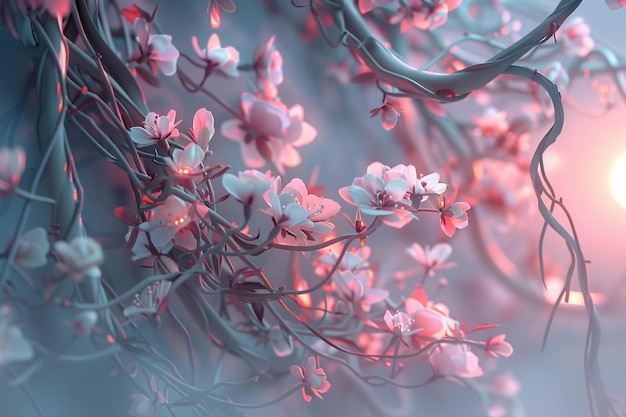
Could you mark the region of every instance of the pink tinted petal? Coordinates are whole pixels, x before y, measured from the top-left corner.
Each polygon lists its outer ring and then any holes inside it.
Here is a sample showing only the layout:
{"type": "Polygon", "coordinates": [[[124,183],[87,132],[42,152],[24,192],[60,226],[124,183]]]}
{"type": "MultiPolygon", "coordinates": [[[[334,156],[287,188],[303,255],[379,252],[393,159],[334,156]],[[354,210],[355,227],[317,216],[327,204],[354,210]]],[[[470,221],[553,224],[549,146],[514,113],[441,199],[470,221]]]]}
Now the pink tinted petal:
{"type": "Polygon", "coordinates": [[[219,37],[217,33],[213,33],[209,38],[207,44],[207,51],[212,49],[221,48],[221,43],[219,37]]]}
{"type": "Polygon", "coordinates": [[[282,147],[279,160],[286,166],[291,167],[300,165],[301,161],[301,157],[299,153],[292,145],[286,145],[282,147]]]}
{"type": "Polygon", "coordinates": [[[290,370],[291,374],[299,380],[301,381],[305,379],[304,378],[302,367],[296,365],[292,365],[291,367],[290,365],[290,370]]]}
{"type": "Polygon", "coordinates": [[[180,158],[178,161],[180,167],[189,167],[194,170],[203,161],[205,154],[202,148],[194,143],[189,143],[191,144],[187,145],[180,158]]]}
{"type": "Polygon", "coordinates": [[[139,147],[143,147],[152,145],[156,142],[152,139],[152,135],[148,131],[141,127],[131,127],[130,132],[129,131],[131,138],[139,147]]]}
{"type": "Polygon", "coordinates": [[[417,243],[414,243],[411,247],[407,248],[407,252],[421,264],[423,265],[427,265],[428,261],[425,253],[422,247],[422,246],[417,243]]]}
{"type": "MultiPolygon", "coordinates": [[[[372,198],[371,194],[364,189],[360,187],[352,186],[347,187],[347,191],[349,198],[344,197],[348,202],[352,202],[357,205],[362,206],[368,206],[372,205],[372,198]]],[[[339,191],[342,193],[343,189],[339,191]]]]}
{"type": "Polygon", "coordinates": [[[317,134],[317,130],[310,124],[302,120],[301,125],[301,133],[297,140],[292,144],[295,146],[302,146],[310,143],[316,138],[317,134]]]}
{"type": "Polygon", "coordinates": [[[205,53],[202,50],[199,45],[198,38],[194,35],[191,40],[193,49],[198,56],[203,58],[205,57],[205,53]]]}
{"type": "Polygon", "coordinates": [[[242,156],[246,165],[251,168],[260,168],[265,165],[266,161],[264,157],[260,154],[255,143],[253,142],[249,144],[242,144],[241,148],[242,156]]]}
{"type": "Polygon", "coordinates": [[[444,262],[450,255],[452,252],[452,247],[448,244],[445,243],[441,244],[437,244],[432,248],[430,253],[432,258],[436,260],[440,263],[444,262]]]}
{"type": "Polygon", "coordinates": [[[386,325],[391,332],[394,332],[393,316],[391,312],[388,310],[386,310],[384,317],[384,321],[386,325]]]}
{"type": "Polygon", "coordinates": [[[311,402],[312,398],[312,397],[313,396],[309,395],[308,390],[306,386],[303,386],[302,389],[302,394],[304,399],[307,403],[311,402]]]}
{"type": "Polygon", "coordinates": [[[278,137],[282,136],[283,131],[288,125],[288,120],[285,114],[278,108],[266,102],[256,101],[250,109],[249,121],[250,125],[260,134],[278,137]]]}
{"type": "Polygon", "coordinates": [[[304,377],[307,381],[309,377],[313,375],[317,367],[316,362],[316,360],[314,356],[309,356],[307,359],[304,369],[304,377]]]}
{"type": "Polygon", "coordinates": [[[352,198],[349,191],[352,186],[345,186],[347,187],[343,187],[338,190],[339,195],[347,202],[354,205],[359,205],[352,198]]]}
{"type": "Polygon", "coordinates": [[[247,132],[239,119],[232,119],[223,123],[221,127],[221,131],[222,135],[229,139],[234,141],[243,142],[247,132]]]}
{"type": "Polygon", "coordinates": [[[398,201],[402,199],[408,190],[408,186],[405,179],[400,178],[394,178],[385,185],[385,191],[389,193],[394,201],[398,201]]]}
{"type": "Polygon", "coordinates": [[[383,164],[379,162],[374,162],[370,164],[369,164],[366,171],[368,174],[372,174],[382,178],[384,174],[388,169],[388,167],[383,164]]]}
{"type": "Polygon", "coordinates": [[[162,61],[157,63],[157,65],[159,69],[164,75],[168,76],[172,76],[176,72],[177,66],[177,62],[175,61],[162,61]]]}
{"type": "Polygon", "coordinates": [[[441,216],[440,223],[442,229],[446,236],[451,237],[454,235],[456,229],[453,222],[452,222],[450,218],[443,216],[441,216]]]}

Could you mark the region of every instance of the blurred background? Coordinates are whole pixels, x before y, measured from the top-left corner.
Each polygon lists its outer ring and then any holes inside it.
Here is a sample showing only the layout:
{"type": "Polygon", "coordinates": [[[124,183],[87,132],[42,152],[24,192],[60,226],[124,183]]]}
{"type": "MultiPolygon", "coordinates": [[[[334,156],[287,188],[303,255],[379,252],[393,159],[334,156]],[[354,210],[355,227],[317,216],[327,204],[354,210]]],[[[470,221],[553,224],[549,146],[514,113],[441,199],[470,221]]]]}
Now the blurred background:
{"type": "MultiPolygon", "coordinates": [[[[583,362],[587,318],[581,306],[564,305],[556,315],[545,350],[540,349],[550,309],[515,290],[528,286],[547,299],[553,296],[542,290],[536,260],[541,222],[533,201],[514,227],[493,233],[494,241],[517,269],[515,286],[500,279],[484,263],[469,230],[473,227],[493,228],[498,215],[483,212],[484,221],[472,223],[472,210],[469,229],[459,231],[451,241],[454,251],[450,259],[459,266],[443,272],[449,285],[436,291],[435,299],[449,305],[452,316],[469,323],[501,323],[497,333],[504,332],[516,351],[509,359],[485,360],[482,367],[494,375],[513,374],[520,384],[519,403],[525,416],[589,416],[583,362]]],[[[304,23],[308,10],[295,8],[287,1],[239,1],[235,15],[222,14],[222,27],[217,31],[223,46],[232,45],[239,50],[242,62],[250,62],[254,48],[274,35],[284,61],[285,82],[279,87],[279,95],[286,105],[302,104],[306,119],[318,130],[316,141],[300,149],[304,161],[296,168],[287,168],[284,178],[309,178],[315,173],[327,196],[339,200],[337,190],[363,174],[368,164],[376,160],[391,165],[412,163],[421,168],[392,133],[382,129],[379,118],[369,118],[370,110],[380,105],[380,93],[374,88],[348,83],[328,67],[348,56],[345,50],[331,48],[320,38],[306,43],[302,37],[312,29],[304,23]]],[[[591,290],[606,302],[600,307],[603,329],[600,363],[608,391],[617,399],[626,399],[626,377],[624,308],[626,296],[626,208],[619,205],[610,189],[611,170],[615,161],[626,151],[624,98],[615,93],[611,110],[604,113],[591,81],[604,81],[601,75],[593,79],[570,79],[565,127],[556,145],[547,152],[549,178],[574,219],[588,264],[591,290]]],[[[118,374],[110,358],[85,362],[44,362],[27,384],[28,390],[0,387],[0,416],[30,417],[38,415],[26,397],[34,396],[47,417],[104,417],[128,415],[131,394],[147,390],[147,383],[118,374]]],[[[244,412],[249,416],[338,415],[380,416],[383,409],[391,415],[404,415],[394,408],[403,403],[408,414],[434,417],[487,415],[477,394],[445,379],[418,389],[400,392],[386,388],[375,389],[376,397],[369,396],[357,380],[330,365],[326,368],[332,387],[323,400],[305,404],[297,393],[274,407],[244,412]]],[[[95,159],[80,160],[80,150],[75,155],[86,194],[84,221],[90,236],[121,239],[125,230],[111,210],[125,202],[124,177],[106,162],[95,159]]],[[[144,87],[150,110],[164,115],[172,107],[187,124],[200,106],[213,111],[218,131],[211,143],[215,161],[231,165],[235,172],[244,168],[238,145],[219,134],[219,125],[232,117],[207,97],[184,92],[176,78],[161,77],[162,88],[144,87]]],[[[408,268],[412,260],[401,251],[389,253],[384,249],[392,244],[405,248],[415,241],[427,246],[443,241],[436,216],[426,214],[402,231],[383,228],[367,241],[372,248],[371,260],[382,275],[408,268]]],[[[180,52],[192,55],[191,36],[197,36],[202,44],[213,32],[205,12],[206,1],[137,1],[149,11],[158,2],[160,31],[172,34],[180,52]]],[[[597,45],[606,46],[625,59],[626,10],[611,11],[601,0],[585,0],[573,16],[583,16],[597,45]]],[[[0,47],[6,59],[0,60],[0,114],[11,107],[27,85],[28,54],[3,26],[0,30],[0,47]]],[[[128,289],[142,272],[112,243],[106,256],[117,261],[102,270],[119,289],[128,289]]],[[[291,376],[287,375],[265,383],[249,384],[232,392],[241,403],[269,400],[294,383],[291,376]]],[[[52,343],[64,337],[55,330],[66,313],[47,308],[44,312],[29,312],[30,321],[37,323],[38,339],[52,343]]],[[[210,79],[206,87],[236,109],[241,92],[248,91],[246,76],[234,80],[210,79]]],[[[567,250],[557,238],[549,237],[545,252],[550,277],[564,277],[568,260],[567,250]]],[[[148,324],[143,329],[153,343],[158,343],[175,358],[186,355],[179,336],[148,324]]],[[[520,34],[540,20],[557,2],[518,1],[504,2],[527,10],[520,34]]],[[[460,120],[470,121],[484,110],[461,103],[443,107],[460,120]]],[[[528,139],[529,156],[550,123],[539,123],[528,139]]],[[[1,225],[8,228],[17,214],[18,207],[2,207],[1,225]]],[[[288,265],[266,258],[267,269],[278,275],[288,273],[288,265]]],[[[229,379],[246,379],[248,371],[234,363],[228,369],[229,379]]],[[[413,126],[404,119],[404,128],[418,136],[427,134],[417,122],[413,126]]],[[[203,351],[198,347],[197,356],[201,369],[210,367],[210,360],[202,365],[203,351]]],[[[25,178],[37,168],[28,164],[25,178]]],[[[28,125],[24,121],[22,134],[28,134],[28,125]]],[[[523,180],[518,186],[529,187],[529,180],[523,180]]]]}

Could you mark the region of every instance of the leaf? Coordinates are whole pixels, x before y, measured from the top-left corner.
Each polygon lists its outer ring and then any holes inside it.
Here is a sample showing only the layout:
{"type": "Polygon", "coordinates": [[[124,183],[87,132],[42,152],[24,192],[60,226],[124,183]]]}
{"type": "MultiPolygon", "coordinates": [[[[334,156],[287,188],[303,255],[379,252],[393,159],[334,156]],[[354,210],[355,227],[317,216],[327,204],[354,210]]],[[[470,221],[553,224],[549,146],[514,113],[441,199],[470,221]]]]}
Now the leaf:
{"type": "Polygon", "coordinates": [[[127,225],[132,226],[136,226],[138,223],[138,217],[134,212],[129,209],[125,207],[115,207],[114,210],[115,216],[120,220],[127,225]]]}
{"type": "Polygon", "coordinates": [[[224,12],[229,13],[233,13],[236,11],[236,7],[233,1],[234,0],[215,0],[218,5],[224,12]]]}
{"type": "Polygon", "coordinates": [[[366,73],[362,73],[355,76],[351,79],[351,83],[360,84],[370,83],[376,80],[376,75],[372,72],[364,72],[366,73]]]}
{"type": "Polygon", "coordinates": [[[141,18],[147,21],[151,21],[151,14],[141,8],[134,3],[131,7],[123,8],[121,11],[123,17],[131,23],[134,23],[136,19],[141,18]]]}
{"type": "Polygon", "coordinates": [[[263,303],[264,302],[259,301],[251,303],[253,310],[256,316],[260,323],[264,322],[263,321],[264,311],[264,307],[263,303]]]}
{"type": "Polygon", "coordinates": [[[482,323],[477,325],[468,333],[470,334],[475,332],[489,329],[494,328],[500,327],[500,324],[490,324],[482,323]]]}

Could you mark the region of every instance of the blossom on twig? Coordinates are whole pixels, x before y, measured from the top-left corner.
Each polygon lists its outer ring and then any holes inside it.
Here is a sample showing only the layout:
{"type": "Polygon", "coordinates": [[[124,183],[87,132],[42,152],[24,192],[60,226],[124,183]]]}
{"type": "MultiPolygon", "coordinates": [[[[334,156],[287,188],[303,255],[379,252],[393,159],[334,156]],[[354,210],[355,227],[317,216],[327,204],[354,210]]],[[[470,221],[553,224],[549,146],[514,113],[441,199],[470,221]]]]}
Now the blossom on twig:
{"type": "Polygon", "coordinates": [[[42,227],[37,227],[25,233],[18,239],[17,244],[18,246],[15,258],[15,263],[24,268],[36,268],[46,265],[48,252],[51,250],[46,231],[42,227]]]}
{"type": "Polygon", "coordinates": [[[328,220],[339,212],[341,207],[335,201],[308,193],[307,187],[301,179],[297,178],[293,179],[281,190],[281,178],[277,176],[272,187],[266,195],[266,200],[270,207],[265,211],[272,216],[274,224],[282,226],[281,233],[276,239],[276,243],[306,245],[320,241],[323,236],[332,233],[334,225],[328,220]]]}
{"type": "Polygon", "coordinates": [[[318,367],[315,356],[309,356],[304,367],[293,365],[290,367],[290,371],[296,378],[302,382],[302,394],[305,401],[310,402],[313,395],[322,400],[321,394],[326,392],[330,389],[331,385],[327,378],[326,374],[323,369],[318,367]]]}
{"type": "Polygon", "coordinates": [[[264,197],[265,193],[270,189],[273,179],[257,170],[246,170],[238,173],[238,176],[228,173],[224,174],[222,178],[222,184],[225,190],[233,197],[246,206],[257,207],[267,207],[264,197]]]}
{"type": "Polygon", "coordinates": [[[369,282],[369,275],[367,271],[361,271],[354,273],[351,271],[339,271],[334,275],[333,280],[340,296],[347,302],[352,304],[357,311],[370,312],[372,305],[384,300],[390,295],[387,290],[371,288],[369,282]]]}
{"type": "Polygon", "coordinates": [[[136,143],[138,147],[145,147],[153,145],[157,143],[165,149],[170,149],[166,139],[178,137],[180,134],[177,128],[181,121],[176,121],[176,110],[170,110],[167,115],[159,115],[154,112],[148,112],[143,123],[143,127],[131,127],[130,132],[131,139],[136,143]]]}
{"type": "Polygon", "coordinates": [[[479,364],[479,360],[477,356],[470,351],[468,347],[462,344],[450,343],[440,343],[429,351],[428,357],[434,373],[438,376],[443,377],[448,377],[455,376],[467,378],[475,378],[483,375],[483,371],[479,364]]]}
{"type": "Polygon", "coordinates": [[[457,190],[455,190],[448,201],[446,201],[445,197],[439,202],[439,210],[441,213],[440,220],[441,228],[448,237],[452,237],[457,229],[462,229],[468,226],[468,219],[467,212],[471,207],[469,203],[460,201],[456,203],[457,190]]]}
{"type": "Polygon", "coordinates": [[[205,48],[200,48],[197,36],[192,36],[192,45],[196,53],[207,65],[207,70],[212,71],[214,70],[226,77],[234,78],[240,76],[237,67],[240,57],[239,53],[233,46],[221,47],[221,43],[218,35],[215,33],[209,37],[205,48]]]}
{"type": "Polygon", "coordinates": [[[374,162],[368,166],[366,174],[362,177],[356,177],[351,186],[343,187],[338,191],[341,197],[349,203],[358,207],[362,213],[380,217],[384,223],[392,227],[401,228],[413,219],[410,212],[405,209],[412,204],[405,197],[408,191],[408,183],[402,172],[394,170],[379,162],[374,162]]]}
{"type": "Polygon", "coordinates": [[[284,166],[292,167],[301,164],[300,154],[295,148],[308,144],[315,139],[317,132],[313,126],[303,120],[304,116],[304,111],[301,105],[294,105],[289,109],[280,102],[262,100],[248,93],[243,93],[241,99],[240,107],[242,116],[242,120],[237,119],[225,121],[221,129],[223,135],[229,139],[239,142],[241,147],[242,155],[247,166],[253,168],[260,168],[268,162],[275,164],[280,173],[284,173],[284,166]]]}
{"type": "Polygon", "coordinates": [[[139,62],[146,61],[155,76],[159,69],[165,76],[170,76],[176,73],[178,59],[180,55],[179,51],[172,43],[172,36],[163,34],[154,35],[150,33],[151,27],[146,20],[139,18],[134,21],[135,30],[137,35],[136,39],[139,45],[141,56],[135,59],[139,62]]]}
{"type": "Polygon", "coordinates": [[[452,264],[446,264],[445,262],[452,252],[452,247],[447,243],[443,243],[437,244],[432,247],[428,246],[422,247],[419,243],[415,243],[405,250],[406,252],[425,268],[429,276],[433,276],[435,270],[441,269],[454,265],[452,264]]]}
{"type": "Polygon", "coordinates": [[[498,358],[499,356],[508,357],[513,353],[513,348],[510,343],[509,343],[504,340],[506,336],[505,334],[500,334],[488,339],[486,343],[485,354],[498,358]]]}

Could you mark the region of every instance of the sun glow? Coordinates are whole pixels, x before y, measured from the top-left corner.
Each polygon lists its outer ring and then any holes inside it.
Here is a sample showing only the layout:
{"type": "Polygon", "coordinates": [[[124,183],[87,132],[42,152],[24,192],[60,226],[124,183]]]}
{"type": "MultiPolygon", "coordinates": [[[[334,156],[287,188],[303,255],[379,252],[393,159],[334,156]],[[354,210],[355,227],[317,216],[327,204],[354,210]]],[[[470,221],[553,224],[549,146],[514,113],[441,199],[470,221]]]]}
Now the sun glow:
{"type": "Polygon", "coordinates": [[[613,196],[618,203],[624,208],[626,208],[626,152],[623,152],[618,158],[613,165],[611,170],[610,179],[610,186],[613,196]]]}

